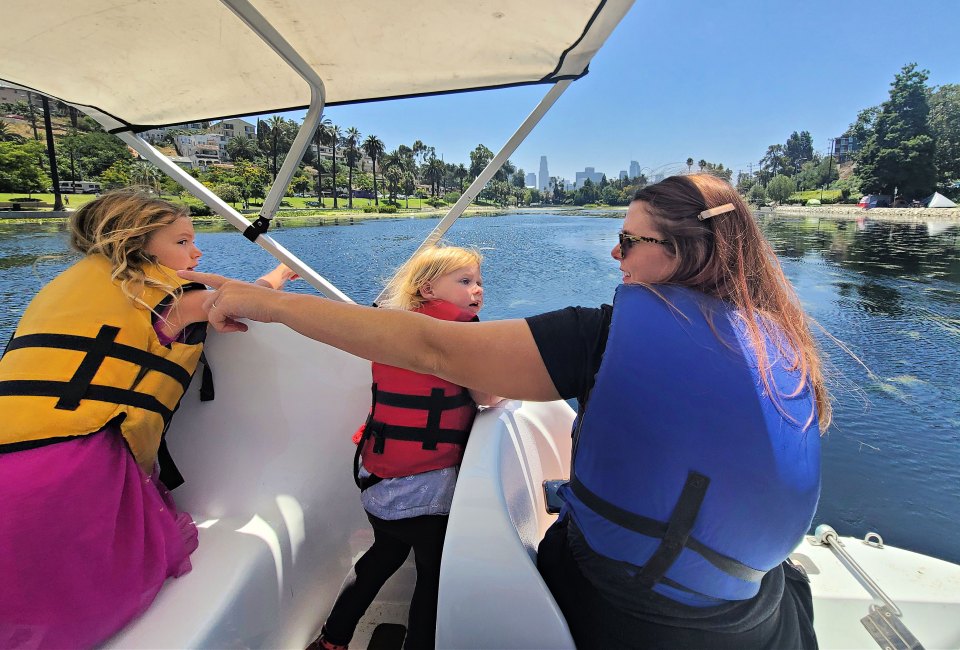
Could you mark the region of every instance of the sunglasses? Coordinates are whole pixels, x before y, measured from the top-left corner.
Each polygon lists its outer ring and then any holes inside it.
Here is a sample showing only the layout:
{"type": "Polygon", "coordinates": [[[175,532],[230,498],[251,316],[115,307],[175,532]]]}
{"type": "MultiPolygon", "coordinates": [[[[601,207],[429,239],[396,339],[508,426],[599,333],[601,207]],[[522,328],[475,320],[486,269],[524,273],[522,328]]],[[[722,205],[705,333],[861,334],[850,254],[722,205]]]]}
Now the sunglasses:
{"type": "Polygon", "coordinates": [[[650,237],[636,235],[632,235],[620,232],[618,234],[621,258],[625,257],[627,253],[634,244],[639,242],[659,244],[666,247],[672,251],[673,247],[672,243],[667,240],[662,240],[650,237]]]}

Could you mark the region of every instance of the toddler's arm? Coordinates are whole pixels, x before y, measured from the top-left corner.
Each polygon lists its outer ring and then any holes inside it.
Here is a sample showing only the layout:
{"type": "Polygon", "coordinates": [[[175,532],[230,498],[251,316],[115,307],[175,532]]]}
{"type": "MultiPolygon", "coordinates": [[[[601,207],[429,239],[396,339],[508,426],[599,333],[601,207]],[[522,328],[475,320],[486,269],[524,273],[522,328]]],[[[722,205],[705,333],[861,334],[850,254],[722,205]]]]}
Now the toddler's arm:
{"type": "Polygon", "coordinates": [[[471,397],[478,406],[495,406],[505,398],[488,393],[474,390],[472,389],[468,389],[471,397]]]}
{"type": "Polygon", "coordinates": [[[284,285],[286,281],[296,279],[300,277],[298,274],[281,262],[277,267],[254,282],[255,284],[274,289],[281,289],[284,285]]]}

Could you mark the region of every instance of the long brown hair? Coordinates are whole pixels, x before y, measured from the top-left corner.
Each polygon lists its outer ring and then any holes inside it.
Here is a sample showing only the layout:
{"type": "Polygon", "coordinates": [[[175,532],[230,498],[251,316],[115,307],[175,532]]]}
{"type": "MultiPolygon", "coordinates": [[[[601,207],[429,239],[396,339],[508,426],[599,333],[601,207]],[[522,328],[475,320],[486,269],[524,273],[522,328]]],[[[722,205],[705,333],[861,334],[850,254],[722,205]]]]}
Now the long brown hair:
{"type": "Polygon", "coordinates": [[[118,282],[122,291],[135,302],[152,309],[152,305],[146,305],[139,297],[146,285],[158,288],[173,296],[179,295],[179,281],[172,276],[168,285],[147,277],[143,266],[157,262],[145,249],[149,236],[157,230],[189,214],[186,208],[153,197],[137,189],[125,189],[108,193],[84,205],[72,214],[70,220],[70,245],[84,255],[101,254],[111,262],[113,280],[118,282]]]}
{"type": "Polygon", "coordinates": [[[732,186],[719,178],[706,173],[671,177],[637,191],[633,200],[644,202],[656,228],[671,245],[676,258],[675,270],[663,282],[692,288],[725,301],[735,307],[741,315],[750,341],[756,353],[764,386],[782,411],[777,398],[779,391],[772,384],[771,357],[765,341],[772,340],[785,359],[792,360],[791,369],[799,371],[803,379],[790,396],[799,394],[810,381],[816,403],[820,432],[825,432],[831,422],[832,412],[818,348],[809,328],[809,321],[772,248],[762,234],[748,206],[732,186]],[[697,218],[700,212],[732,203],[732,210],[701,221],[697,218]]]}

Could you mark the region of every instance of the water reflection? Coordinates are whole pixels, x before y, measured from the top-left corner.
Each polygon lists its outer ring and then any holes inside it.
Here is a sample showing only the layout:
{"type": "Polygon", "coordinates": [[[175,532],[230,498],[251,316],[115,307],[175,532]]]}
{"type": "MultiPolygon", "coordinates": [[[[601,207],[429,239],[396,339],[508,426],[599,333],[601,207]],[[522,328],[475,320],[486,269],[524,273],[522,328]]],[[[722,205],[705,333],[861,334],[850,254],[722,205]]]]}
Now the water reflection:
{"type": "MultiPolygon", "coordinates": [[[[859,535],[875,529],[890,543],[960,562],[960,427],[960,272],[960,227],[953,222],[887,223],[866,218],[845,220],[783,218],[764,214],[758,221],[781,259],[785,273],[797,289],[804,308],[827,333],[841,340],[854,356],[846,353],[817,328],[815,333],[828,358],[836,424],[824,441],[822,498],[814,524],[829,522],[844,534],[859,535]]],[[[620,278],[610,254],[620,224],[617,219],[529,212],[499,217],[462,219],[447,237],[455,243],[479,246],[485,253],[486,319],[521,317],[574,304],[593,306],[609,301],[620,278]]],[[[351,226],[286,227],[272,232],[276,239],[361,304],[373,301],[385,279],[435,226],[437,219],[363,221],[351,226]]],[[[68,240],[61,224],[0,225],[0,301],[0,340],[6,341],[27,303],[41,285],[69,264],[69,260],[33,261],[66,250],[68,240]]],[[[201,268],[251,280],[274,264],[269,255],[220,222],[199,227],[198,243],[204,252],[201,268]]],[[[294,291],[311,292],[302,282],[294,291]]]]}

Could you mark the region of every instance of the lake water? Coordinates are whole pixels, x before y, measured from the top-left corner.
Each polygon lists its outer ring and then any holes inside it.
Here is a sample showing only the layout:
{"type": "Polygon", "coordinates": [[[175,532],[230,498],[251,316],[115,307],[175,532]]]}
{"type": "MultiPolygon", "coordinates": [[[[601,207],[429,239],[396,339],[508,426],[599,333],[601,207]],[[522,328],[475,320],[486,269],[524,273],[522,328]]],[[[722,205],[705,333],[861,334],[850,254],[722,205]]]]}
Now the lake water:
{"type": "MultiPolygon", "coordinates": [[[[828,358],[835,406],[834,424],[824,439],[822,499],[814,523],[830,523],[843,535],[860,536],[876,530],[886,542],[960,563],[960,229],[958,225],[942,223],[905,224],[856,220],[823,220],[759,217],[808,313],[855,354],[858,362],[817,331],[828,358]]],[[[485,319],[520,317],[570,305],[594,306],[610,301],[621,276],[609,254],[620,224],[617,219],[583,215],[529,213],[461,219],[447,236],[450,242],[477,246],[484,250],[485,319]]],[[[274,231],[274,237],[359,303],[370,303],[393,268],[404,260],[437,223],[437,219],[399,219],[338,226],[287,228],[274,231]]],[[[68,246],[63,225],[0,224],[0,272],[3,301],[0,336],[6,342],[33,293],[69,263],[69,258],[36,262],[42,256],[64,254],[68,246]]],[[[275,264],[270,256],[231,228],[202,230],[197,240],[204,253],[201,269],[252,280],[275,264]]],[[[299,281],[293,290],[312,291],[299,281]]]]}

